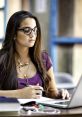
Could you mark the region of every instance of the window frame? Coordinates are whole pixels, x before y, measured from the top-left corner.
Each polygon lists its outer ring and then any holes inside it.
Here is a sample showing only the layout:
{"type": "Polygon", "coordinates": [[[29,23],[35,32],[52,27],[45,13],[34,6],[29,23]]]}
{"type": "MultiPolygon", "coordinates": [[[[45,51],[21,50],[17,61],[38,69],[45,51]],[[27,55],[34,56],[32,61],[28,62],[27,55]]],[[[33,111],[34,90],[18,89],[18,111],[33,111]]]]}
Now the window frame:
{"type": "MultiPolygon", "coordinates": [[[[6,2],[8,1],[4,0],[4,6],[2,7],[0,7],[0,12],[4,12],[3,13],[4,18],[3,16],[3,23],[4,21],[3,25],[4,24],[3,28],[3,32],[5,32],[6,19],[6,2]]],[[[0,37],[0,44],[3,40],[4,38],[4,34],[3,37],[0,37]]]]}

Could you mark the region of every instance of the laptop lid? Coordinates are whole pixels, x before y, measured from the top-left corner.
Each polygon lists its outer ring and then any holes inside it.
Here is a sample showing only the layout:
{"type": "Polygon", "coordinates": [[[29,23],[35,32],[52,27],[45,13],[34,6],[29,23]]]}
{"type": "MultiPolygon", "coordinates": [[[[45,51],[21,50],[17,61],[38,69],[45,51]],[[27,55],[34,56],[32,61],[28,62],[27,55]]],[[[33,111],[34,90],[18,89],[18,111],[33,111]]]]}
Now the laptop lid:
{"type": "Polygon", "coordinates": [[[74,92],[73,93],[71,97],[71,100],[68,102],[63,102],[55,103],[54,106],[60,108],[73,108],[82,106],[82,91],[81,93],[82,85],[82,76],[81,76],[79,81],[76,87],[74,92]]]}
{"type": "Polygon", "coordinates": [[[81,92],[82,88],[82,76],[81,76],[76,88],[71,98],[70,102],[68,106],[68,108],[78,107],[82,106],[82,90],[81,92]]]}

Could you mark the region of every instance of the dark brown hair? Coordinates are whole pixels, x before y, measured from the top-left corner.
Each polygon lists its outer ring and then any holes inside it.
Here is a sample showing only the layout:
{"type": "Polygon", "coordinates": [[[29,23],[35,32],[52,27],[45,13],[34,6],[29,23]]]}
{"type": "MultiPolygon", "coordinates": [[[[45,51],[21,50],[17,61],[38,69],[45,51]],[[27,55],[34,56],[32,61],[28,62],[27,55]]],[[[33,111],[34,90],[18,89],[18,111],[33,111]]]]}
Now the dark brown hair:
{"type": "Polygon", "coordinates": [[[15,44],[14,37],[16,36],[18,28],[19,28],[21,23],[25,18],[30,18],[28,17],[35,19],[38,30],[37,34],[37,38],[34,46],[29,49],[29,51],[30,57],[36,68],[40,74],[43,82],[43,87],[47,87],[48,83],[49,85],[49,80],[46,74],[46,71],[43,64],[41,50],[41,30],[40,25],[38,19],[29,12],[25,11],[19,11],[15,13],[10,17],[10,18],[7,25],[6,31],[5,38],[2,45],[2,49],[0,51],[0,89],[7,90],[7,89],[11,90],[12,89],[16,89],[17,87],[17,75],[15,61],[15,52],[16,54],[15,44]]]}

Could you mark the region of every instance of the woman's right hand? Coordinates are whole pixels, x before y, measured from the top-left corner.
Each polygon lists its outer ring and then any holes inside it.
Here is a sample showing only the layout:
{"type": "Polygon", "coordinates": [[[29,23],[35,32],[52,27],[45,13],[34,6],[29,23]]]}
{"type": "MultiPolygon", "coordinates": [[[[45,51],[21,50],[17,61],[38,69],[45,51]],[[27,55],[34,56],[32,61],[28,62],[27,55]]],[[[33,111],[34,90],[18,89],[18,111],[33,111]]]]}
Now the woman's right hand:
{"type": "Polygon", "coordinates": [[[37,86],[33,85],[30,85],[30,86],[17,90],[18,99],[19,98],[25,98],[29,99],[32,98],[36,99],[41,97],[42,95],[43,88],[41,86],[35,85],[37,86]]]}

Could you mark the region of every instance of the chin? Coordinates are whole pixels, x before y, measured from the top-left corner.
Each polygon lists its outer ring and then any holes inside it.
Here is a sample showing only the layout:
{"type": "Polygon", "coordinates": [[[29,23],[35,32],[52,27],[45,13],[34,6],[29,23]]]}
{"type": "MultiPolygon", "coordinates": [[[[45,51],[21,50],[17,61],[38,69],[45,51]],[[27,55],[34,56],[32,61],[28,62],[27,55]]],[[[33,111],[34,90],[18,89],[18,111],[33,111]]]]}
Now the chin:
{"type": "Polygon", "coordinates": [[[35,43],[29,43],[29,47],[33,47],[35,43]]]}
{"type": "Polygon", "coordinates": [[[29,47],[33,47],[34,45],[35,44],[30,44],[29,47]]]}

